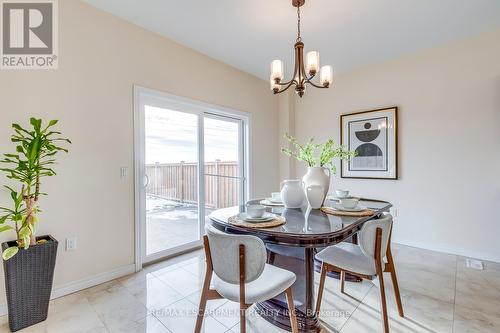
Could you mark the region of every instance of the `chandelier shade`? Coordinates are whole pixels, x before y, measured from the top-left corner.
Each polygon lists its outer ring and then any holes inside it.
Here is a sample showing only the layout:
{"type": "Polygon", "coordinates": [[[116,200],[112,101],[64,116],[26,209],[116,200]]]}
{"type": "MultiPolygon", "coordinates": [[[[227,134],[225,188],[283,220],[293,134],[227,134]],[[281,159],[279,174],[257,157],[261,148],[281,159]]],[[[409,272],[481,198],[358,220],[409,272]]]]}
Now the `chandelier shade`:
{"type": "Polygon", "coordinates": [[[288,90],[291,86],[295,86],[295,91],[301,98],[304,94],[306,89],[306,85],[309,84],[317,88],[328,88],[332,82],[333,78],[333,70],[331,66],[326,66],[320,67],[320,59],[319,52],[315,51],[308,51],[304,60],[304,44],[301,39],[300,22],[301,24],[300,7],[305,4],[305,0],[292,0],[292,5],[297,8],[297,38],[294,47],[295,51],[294,66],[294,70],[291,80],[283,82],[284,76],[284,66],[282,60],[273,60],[271,63],[270,86],[275,95],[288,90]],[[317,76],[319,71],[319,83],[315,84],[312,80],[317,76]]]}

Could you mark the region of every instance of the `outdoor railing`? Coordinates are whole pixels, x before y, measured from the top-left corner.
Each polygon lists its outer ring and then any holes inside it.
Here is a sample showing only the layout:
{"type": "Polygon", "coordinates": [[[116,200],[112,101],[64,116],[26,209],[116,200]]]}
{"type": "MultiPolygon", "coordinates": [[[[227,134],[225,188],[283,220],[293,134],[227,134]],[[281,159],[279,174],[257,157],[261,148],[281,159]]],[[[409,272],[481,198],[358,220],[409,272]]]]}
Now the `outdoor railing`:
{"type": "MultiPolygon", "coordinates": [[[[198,203],[198,167],[197,163],[190,163],[180,162],[180,163],[157,164],[146,164],[146,175],[148,179],[148,184],[146,188],[146,194],[183,203],[198,203]]],[[[238,162],[234,161],[217,161],[205,163],[205,205],[209,207],[221,208],[239,205],[239,197],[240,179],[231,177],[239,177],[239,169],[238,162]]]]}

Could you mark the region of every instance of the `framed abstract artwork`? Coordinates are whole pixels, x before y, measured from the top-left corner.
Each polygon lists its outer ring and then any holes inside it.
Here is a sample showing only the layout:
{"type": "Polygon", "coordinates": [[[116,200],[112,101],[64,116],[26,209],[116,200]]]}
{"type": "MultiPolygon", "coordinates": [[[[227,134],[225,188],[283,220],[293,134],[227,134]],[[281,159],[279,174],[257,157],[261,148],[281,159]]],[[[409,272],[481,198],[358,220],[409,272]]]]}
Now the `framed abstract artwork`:
{"type": "Polygon", "coordinates": [[[350,160],[341,162],[341,178],[348,178],[377,179],[398,179],[397,156],[397,107],[391,107],[382,109],[373,110],[341,115],[340,120],[341,124],[341,143],[349,149],[354,151],[358,154],[350,160]]]}

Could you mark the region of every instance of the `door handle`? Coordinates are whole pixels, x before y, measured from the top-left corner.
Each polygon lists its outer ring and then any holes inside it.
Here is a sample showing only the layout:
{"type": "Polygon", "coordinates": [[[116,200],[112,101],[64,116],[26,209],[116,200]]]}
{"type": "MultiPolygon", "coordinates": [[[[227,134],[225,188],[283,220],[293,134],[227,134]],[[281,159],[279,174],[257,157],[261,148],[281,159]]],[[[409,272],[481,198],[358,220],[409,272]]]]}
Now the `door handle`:
{"type": "Polygon", "coordinates": [[[149,178],[145,173],[144,178],[144,188],[148,187],[150,182],[149,178]]]}

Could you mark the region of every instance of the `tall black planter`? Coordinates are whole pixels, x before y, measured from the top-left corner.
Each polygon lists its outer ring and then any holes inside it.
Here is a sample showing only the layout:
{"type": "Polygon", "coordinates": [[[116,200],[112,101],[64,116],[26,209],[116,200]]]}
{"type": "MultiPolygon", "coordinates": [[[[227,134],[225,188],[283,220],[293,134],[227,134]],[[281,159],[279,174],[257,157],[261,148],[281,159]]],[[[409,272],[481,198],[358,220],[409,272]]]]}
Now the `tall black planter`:
{"type": "MultiPolygon", "coordinates": [[[[46,243],[33,246],[26,250],[22,249],[12,258],[4,262],[5,281],[8,307],[9,325],[11,331],[14,332],[43,321],[47,318],[49,302],[52,288],[58,242],[51,235],[37,237],[37,240],[44,239],[48,241],[46,243]]],[[[7,248],[16,244],[15,242],[6,242],[2,244],[2,251],[7,248]]]]}

